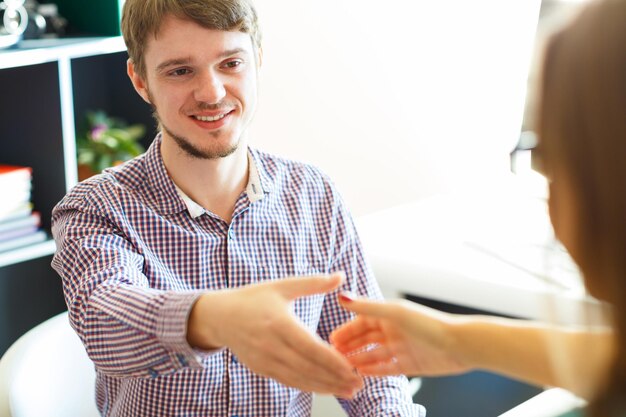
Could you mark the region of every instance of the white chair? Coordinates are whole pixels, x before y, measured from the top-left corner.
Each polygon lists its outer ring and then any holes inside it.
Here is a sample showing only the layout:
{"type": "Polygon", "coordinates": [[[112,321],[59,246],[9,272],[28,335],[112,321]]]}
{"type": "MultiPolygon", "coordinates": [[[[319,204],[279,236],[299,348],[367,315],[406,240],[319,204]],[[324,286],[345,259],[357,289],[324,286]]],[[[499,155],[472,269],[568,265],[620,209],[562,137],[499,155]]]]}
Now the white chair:
{"type": "Polygon", "coordinates": [[[67,312],[58,315],[40,324],[19,338],[9,349],[0,360],[0,417],[68,417],[72,416],[89,417],[99,416],[95,403],[95,373],[94,366],[88,357],[80,340],[69,324],[67,312]]]}
{"type": "Polygon", "coordinates": [[[572,410],[585,406],[586,402],[582,399],[576,396],[570,392],[559,388],[550,388],[531,398],[523,403],[501,415],[498,417],[552,417],[560,415],[572,410]]]}

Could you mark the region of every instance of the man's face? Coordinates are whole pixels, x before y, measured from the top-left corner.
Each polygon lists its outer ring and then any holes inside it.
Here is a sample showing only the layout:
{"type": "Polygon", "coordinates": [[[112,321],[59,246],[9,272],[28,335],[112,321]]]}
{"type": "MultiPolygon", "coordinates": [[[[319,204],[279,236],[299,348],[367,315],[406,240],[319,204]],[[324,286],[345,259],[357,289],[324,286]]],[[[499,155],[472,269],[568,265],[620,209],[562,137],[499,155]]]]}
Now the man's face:
{"type": "Polygon", "coordinates": [[[144,54],[146,77],[140,77],[129,63],[129,74],[139,94],[153,106],[163,129],[164,140],[174,140],[184,152],[193,157],[211,159],[227,156],[236,150],[241,138],[252,118],[257,100],[257,65],[259,61],[249,35],[244,33],[206,29],[191,21],[168,16],[163,22],[156,37],[149,38],[144,54]]]}

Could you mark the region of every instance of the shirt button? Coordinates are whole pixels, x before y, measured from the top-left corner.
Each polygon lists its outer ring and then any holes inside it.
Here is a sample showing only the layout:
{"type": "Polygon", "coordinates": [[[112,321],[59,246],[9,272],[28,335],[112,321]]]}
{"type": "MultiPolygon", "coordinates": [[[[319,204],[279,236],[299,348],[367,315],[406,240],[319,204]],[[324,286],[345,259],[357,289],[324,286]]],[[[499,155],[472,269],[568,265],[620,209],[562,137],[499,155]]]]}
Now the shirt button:
{"type": "Polygon", "coordinates": [[[177,354],[177,358],[178,358],[180,364],[185,367],[188,366],[187,360],[186,359],[183,354],[179,354],[181,353],[177,354]]]}
{"type": "Polygon", "coordinates": [[[148,372],[152,378],[154,378],[158,377],[158,372],[155,370],[151,368],[147,370],[149,371],[148,372]]]}
{"type": "Polygon", "coordinates": [[[235,238],[235,234],[233,229],[231,229],[233,228],[229,229],[228,234],[229,238],[232,240],[236,239],[235,238]]]}

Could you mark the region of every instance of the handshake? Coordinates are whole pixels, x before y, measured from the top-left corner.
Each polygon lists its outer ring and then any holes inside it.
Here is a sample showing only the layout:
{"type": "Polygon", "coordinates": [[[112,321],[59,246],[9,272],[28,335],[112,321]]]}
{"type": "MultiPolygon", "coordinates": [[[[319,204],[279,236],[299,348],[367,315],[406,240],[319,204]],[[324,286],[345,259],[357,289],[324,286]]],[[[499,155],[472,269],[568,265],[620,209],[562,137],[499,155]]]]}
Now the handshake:
{"type": "MultiPolygon", "coordinates": [[[[340,294],[337,299],[343,307],[358,314],[357,318],[334,330],[330,337],[331,345],[310,331],[293,312],[292,305],[297,298],[333,292],[340,286],[344,278],[342,272],[330,275],[290,278],[233,289],[206,293],[199,297],[193,307],[189,318],[187,338],[191,346],[206,350],[227,347],[247,366],[255,373],[274,379],[283,384],[305,391],[335,395],[344,398],[353,398],[363,386],[363,375],[378,376],[409,373],[434,374],[468,369],[463,363],[440,352],[436,345],[443,340],[432,339],[433,346],[410,344],[404,333],[411,334],[411,329],[402,329],[402,308],[412,308],[408,304],[353,300],[346,294],[340,294]]],[[[445,316],[438,317],[437,312],[427,309],[426,323],[431,325],[433,334],[437,334],[437,325],[445,316]]]]}

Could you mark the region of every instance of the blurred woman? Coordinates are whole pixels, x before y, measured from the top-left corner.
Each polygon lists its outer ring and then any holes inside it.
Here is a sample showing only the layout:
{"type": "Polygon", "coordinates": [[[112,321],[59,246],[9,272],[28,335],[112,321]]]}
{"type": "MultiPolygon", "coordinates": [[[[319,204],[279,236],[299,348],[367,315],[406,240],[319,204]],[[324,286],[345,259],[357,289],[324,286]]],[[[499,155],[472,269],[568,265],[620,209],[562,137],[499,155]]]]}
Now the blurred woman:
{"type": "Polygon", "coordinates": [[[550,187],[549,212],[555,234],[567,249],[582,271],[585,287],[592,296],[607,303],[611,310],[611,328],[591,329],[575,329],[541,323],[481,316],[463,316],[447,314],[405,301],[379,303],[353,299],[346,294],[340,296],[342,306],[358,314],[356,319],[334,332],[331,340],[363,375],[407,374],[416,375],[440,375],[458,373],[474,369],[485,369],[541,385],[561,386],[589,400],[590,405],[583,415],[597,417],[626,416],[626,0],[606,0],[588,4],[573,21],[549,39],[544,57],[537,129],[539,140],[538,154],[550,187]],[[575,378],[563,378],[555,361],[558,356],[575,378]],[[550,350],[555,346],[559,347],[558,353],[550,350]]]}

